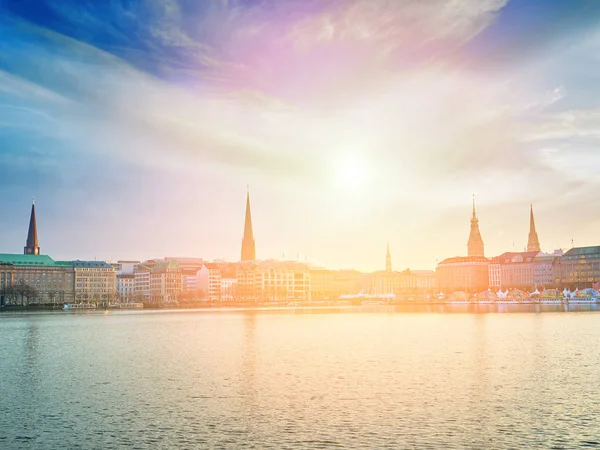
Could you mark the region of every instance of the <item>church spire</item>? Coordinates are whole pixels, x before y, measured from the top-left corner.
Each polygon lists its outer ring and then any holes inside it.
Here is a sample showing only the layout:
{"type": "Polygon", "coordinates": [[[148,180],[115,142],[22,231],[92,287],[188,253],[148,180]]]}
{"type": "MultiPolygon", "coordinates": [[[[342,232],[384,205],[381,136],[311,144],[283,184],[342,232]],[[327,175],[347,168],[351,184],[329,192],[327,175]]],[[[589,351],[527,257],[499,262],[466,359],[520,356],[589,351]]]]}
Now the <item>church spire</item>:
{"type": "Polygon", "coordinates": [[[247,187],[247,195],[246,208],[244,230],[241,253],[241,261],[250,261],[256,259],[255,246],[255,242],[253,233],[250,204],[249,189],[247,187]]]}
{"type": "Polygon", "coordinates": [[[475,203],[475,195],[473,195],[473,206],[471,222],[471,226],[469,238],[468,243],[468,256],[484,256],[484,245],[479,229],[478,224],[478,220],[476,212],[475,203]]]}
{"type": "Polygon", "coordinates": [[[37,229],[35,207],[35,202],[33,199],[32,204],[29,226],[26,244],[24,248],[24,254],[39,255],[40,253],[39,243],[37,233],[37,229]]]}
{"type": "Polygon", "coordinates": [[[528,239],[527,250],[529,253],[534,251],[541,252],[538,236],[536,231],[535,224],[533,209],[530,203],[530,227],[528,239]]]}
{"type": "Polygon", "coordinates": [[[390,250],[389,243],[387,244],[386,263],[386,272],[391,272],[392,270],[392,266],[391,255],[390,250]]]}

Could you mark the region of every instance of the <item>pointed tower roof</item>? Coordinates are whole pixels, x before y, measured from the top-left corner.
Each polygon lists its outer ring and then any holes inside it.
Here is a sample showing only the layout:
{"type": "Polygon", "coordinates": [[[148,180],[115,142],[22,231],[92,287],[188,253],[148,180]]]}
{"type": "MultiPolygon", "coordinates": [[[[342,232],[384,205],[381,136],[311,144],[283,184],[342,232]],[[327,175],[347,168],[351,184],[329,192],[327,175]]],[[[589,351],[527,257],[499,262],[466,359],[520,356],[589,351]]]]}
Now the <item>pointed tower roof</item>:
{"type": "Polygon", "coordinates": [[[392,266],[391,255],[390,250],[389,243],[387,244],[386,263],[386,272],[391,272],[392,270],[392,266]]]}
{"type": "Polygon", "coordinates": [[[468,256],[484,256],[484,244],[479,230],[475,204],[475,195],[473,195],[473,206],[471,222],[471,226],[469,238],[468,243],[468,256]]]}
{"type": "Polygon", "coordinates": [[[35,202],[33,199],[32,203],[30,219],[28,233],[26,243],[24,250],[24,254],[28,254],[39,255],[40,251],[38,238],[37,231],[36,214],[35,209],[35,202]]]}
{"type": "Polygon", "coordinates": [[[527,250],[528,252],[533,251],[537,251],[537,252],[541,251],[538,237],[535,225],[534,215],[532,206],[530,203],[530,227],[528,239],[527,250]]]}
{"type": "Polygon", "coordinates": [[[250,201],[249,192],[249,188],[247,188],[247,195],[246,206],[245,219],[243,239],[242,241],[241,258],[242,261],[250,261],[256,259],[255,246],[255,240],[254,240],[252,223],[250,201]]]}

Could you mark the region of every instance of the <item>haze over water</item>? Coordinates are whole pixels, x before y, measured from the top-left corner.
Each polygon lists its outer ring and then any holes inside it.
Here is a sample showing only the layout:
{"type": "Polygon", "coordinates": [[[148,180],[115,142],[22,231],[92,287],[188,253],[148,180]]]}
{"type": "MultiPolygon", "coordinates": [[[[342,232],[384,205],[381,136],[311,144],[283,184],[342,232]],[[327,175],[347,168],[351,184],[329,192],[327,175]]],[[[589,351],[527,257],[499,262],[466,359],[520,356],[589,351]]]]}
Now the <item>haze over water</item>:
{"type": "Polygon", "coordinates": [[[94,314],[4,314],[0,316],[0,448],[21,449],[38,448],[333,448],[576,448],[600,443],[600,406],[597,383],[600,370],[600,317],[595,306],[581,306],[588,311],[561,311],[564,306],[510,306],[507,313],[477,314],[469,307],[442,308],[459,314],[423,314],[428,309],[350,308],[336,315],[326,311],[148,312],[94,314]],[[539,314],[520,314],[538,309],[539,314]]]}

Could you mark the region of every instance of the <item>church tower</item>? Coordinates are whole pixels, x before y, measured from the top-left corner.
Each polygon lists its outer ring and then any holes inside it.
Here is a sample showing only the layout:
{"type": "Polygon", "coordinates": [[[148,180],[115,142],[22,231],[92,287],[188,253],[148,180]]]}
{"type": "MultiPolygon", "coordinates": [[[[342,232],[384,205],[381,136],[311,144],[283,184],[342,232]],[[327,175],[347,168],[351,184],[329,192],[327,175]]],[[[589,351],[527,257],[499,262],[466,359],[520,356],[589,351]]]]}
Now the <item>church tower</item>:
{"type": "Polygon", "coordinates": [[[24,254],[29,255],[39,255],[40,251],[38,238],[37,231],[36,216],[35,209],[35,203],[33,200],[32,205],[30,219],[28,233],[26,242],[26,246],[24,248],[24,254]]]}
{"type": "Polygon", "coordinates": [[[386,263],[386,272],[392,272],[392,265],[391,256],[390,252],[389,243],[387,244],[386,263]]]}
{"type": "Polygon", "coordinates": [[[253,234],[251,214],[250,206],[249,189],[247,191],[247,196],[245,218],[244,231],[242,243],[241,254],[241,261],[251,261],[256,259],[255,242],[253,234]]]}
{"type": "Polygon", "coordinates": [[[476,214],[475,201],[475,197],[473,194],[473,208],[471,222],[471,226],[469,238],[468,243],[468,256],[484,256],[484,244],[479,230],[478,223],[478,219],[476,214]]]}
{"type": "Polygon", "coordinates": [[[532,205],[530,205],[530,227],[528,239],[527,250],[529,252],[535,251],[539,252],[541,251],[538,237],[535,226],[534,215],[532,205]]]}

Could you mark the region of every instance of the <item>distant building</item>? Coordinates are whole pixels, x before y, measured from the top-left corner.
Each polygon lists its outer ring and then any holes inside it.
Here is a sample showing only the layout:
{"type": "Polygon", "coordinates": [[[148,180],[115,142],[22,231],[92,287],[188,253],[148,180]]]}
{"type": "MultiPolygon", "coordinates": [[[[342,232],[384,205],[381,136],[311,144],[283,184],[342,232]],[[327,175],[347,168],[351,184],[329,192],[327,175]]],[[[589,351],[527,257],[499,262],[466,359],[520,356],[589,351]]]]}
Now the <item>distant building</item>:
{"type": "Polygon", "coordinates": [[[125,302],[133,302],[135,299],[135,274],[125,274],[121,273],[116,275],[116,287],[117,295],[120,301],[125,302]]]}
{"type": "Polygon", "coordinates": [[[113,301],[116,294],[116,272],[111,265],[103,261],[81,261],[73,261],[75,290],[75,297],[76,301],[86,301],[99,303],[113,301]]]}
{"type": "Polygon", "coordinates": [[[591,287],[596,283],[600,282],[600,246],[572,248],[559,258],[554,265],[554,272],[555,283],[558,288],[581,289],[591,287]]]}
{"type": "Polygon", "coordinates": [[[73,263],[69,261],[55,261],[47,255],[28,254],[24,255],[12,254],[0,254],[0,304],[13,304],[18,300],[14,297],[17,293],[10,287],[21,286],[28,286],[34,289],[36,298],[28,301],[34,300],[39,303],[72,303],[74,298],[74,272],[73,263]]]}
{"type": "Polygon", "coordinates": [[[333,293],[336,299],[343,295],[355,295],[361,292],[361,273],[354,270],[340,270],[336,271],[333,271],[332,275],[333,293]]]}
{"type": "Polygon", "coordinates": [[[182,292],[182,283],[181,270],[178,262],[171,261],[159,261],[150,269],[150,301],[155,304],[176,303],[178,295],[182,292]]]}
{"type": "Polygon", "coordinates": [[[437,280],[437,287],[440,291],[448,293],[456,291],[464,291],[472,293],[479,292],[488,288],[489,280],[488,270],[489,260],[484,257],[484,244],[479,229],[474,197],[472,215],[470,223],[470,233],[467,245],[468,257],[461,256],[448,258],[438,263],[436,270],[437,280]]]}
{"type": "Polygon", "coordinates": [[[450,293],[457,291],[464,291],[472,293],[480,292],[488,289],[489,282],[488,267],[490,263],[488,259],[482,256],[469,256],[465,257],[458,257],[448,258],[439,263],[436,271],[438,288],[441,292],[450,293]]]}
{"type": "Polygon", "coordinates": [[[241,257],[241,261],[252,261],[256,259],[256,255],[255,242],[253,234],[252,220],[251,216],[250,203],[249,191],[247,191],[247,196],[245,218],[243,240],[242,238],[241,257]]]}
{"type": "Polygon", "coordinates": [[[532,251],[528,252],[508,252],[492,259],[489,266],[489,284],[492,289],[519,289],[533,291],[535,287],[534,275],[535,271],[535,259],[540,252],[538,251],[532,251]]]}
{"type": "Polygon", "coordinates": [[[310,279],[310,296],[311,300],[330,300],[335,298],[334,292],[333,272],[324,268],[318,267],[312,267],[309,269],[310,279]]]}
{"type": "Polygon", "coordinates": [[[212,302],[219,302],[221,299],[221,290],[222,288],[221,283],[222,279],[220,266],[214,263],[204,263],[198,273],[198,288],[203,294],[205,300],[212,302]]]}
{"type": "Polygon", "coordinates": [[[484,243],[481,236],[478,224],[478,220],[476,212],[475,204],[475,200],[473,196],[473,206],[471,222],[470,233],[467,246],[468,246],[468,256],[473,257],[484,257],[484,243]]]}
{"type": "Polygon", "coordinates": [[[151,271],[155,264],[153,261],[146,261],[135,266],[134,270],[135,302],[150,302],[151,298],[151,271]]]}
{"type": "Polygon", "coordinates": [[[388,272],[392,272],[392,262],[390,250],[389,243],[387,245],[386,262],[385,271],[388,272]]]}
{"type": "Polygon", "coordinates": [[[554,277],[554,267],[556,263],[563,254],[562,250],[555,250],[553,254],[549,254],[541,252],[535,257],[533,270],[534,284],[535,288],[541,291],[544,289],[555,288],[556,284],[554,277]]]}

